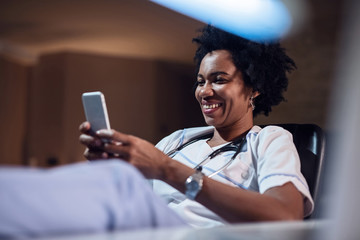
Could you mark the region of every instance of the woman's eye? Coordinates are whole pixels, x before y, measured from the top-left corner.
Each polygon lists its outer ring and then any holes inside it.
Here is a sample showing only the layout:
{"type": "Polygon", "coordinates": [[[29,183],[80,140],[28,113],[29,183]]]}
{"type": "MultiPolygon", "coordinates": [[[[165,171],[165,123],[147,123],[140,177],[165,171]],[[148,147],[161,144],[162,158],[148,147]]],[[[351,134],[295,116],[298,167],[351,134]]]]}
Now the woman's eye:
{"type": "Polygon", "coordinates": [[[226,79],[222,78],[217,78],[214,82],[219,84],[224,83],[227,81],[226,79]]]}
{"type": "Polygon", "coordinates": [[[205,83],[205,81],[203,80],[197,80],[197,84],[200,86],[203,86],[205,83]]]}

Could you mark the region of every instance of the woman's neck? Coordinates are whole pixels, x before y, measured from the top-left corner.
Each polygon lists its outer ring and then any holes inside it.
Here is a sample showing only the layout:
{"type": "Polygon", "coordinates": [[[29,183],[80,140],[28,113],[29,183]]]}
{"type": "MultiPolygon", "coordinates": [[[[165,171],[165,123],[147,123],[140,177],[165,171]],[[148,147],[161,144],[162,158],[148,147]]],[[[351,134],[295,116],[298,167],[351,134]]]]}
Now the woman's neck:
{"type": "Polygon", "coordinates": [[[208,141],[208,143],[210,147],[214,147],[231,141],[238,138],[244,137],[253,126],[253,125],[252,121],[251,124],[248,124],[236,127],[226,128],[215,128],[213,137],[208,141]]]}

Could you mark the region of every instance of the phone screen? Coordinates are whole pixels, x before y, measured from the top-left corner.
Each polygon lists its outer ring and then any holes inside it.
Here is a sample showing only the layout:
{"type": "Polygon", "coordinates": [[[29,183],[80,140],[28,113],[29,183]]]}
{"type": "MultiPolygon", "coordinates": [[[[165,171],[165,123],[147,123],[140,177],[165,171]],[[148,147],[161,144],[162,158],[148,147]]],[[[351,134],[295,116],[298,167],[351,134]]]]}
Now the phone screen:
{"type": "Polygon", "coordinates": [[[82,94],[82,101],[83,103],[86,120],[90,123],[91,127],[91,131],[95,132],[101,129],[110,129],[110,125],[108,115],[105,99],[104,95],[101,92],[97,91],[95,92],[87,92],[82,94]]]}

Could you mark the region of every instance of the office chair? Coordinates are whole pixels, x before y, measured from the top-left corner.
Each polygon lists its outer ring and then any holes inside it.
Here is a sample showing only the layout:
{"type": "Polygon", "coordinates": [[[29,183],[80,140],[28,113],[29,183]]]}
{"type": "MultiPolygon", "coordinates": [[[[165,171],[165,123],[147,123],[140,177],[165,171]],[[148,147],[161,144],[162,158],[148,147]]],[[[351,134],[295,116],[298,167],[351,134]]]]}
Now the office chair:
{"type": "MultiPolygon", "coordinates": [[[[323,130],[318,126],[314,124],[297,124],[291,123],[289,124],[270,124],[282,127],[290,132],[293,136],[293,140],[299,154],[300,159],[301,163],[301,171],[307,181],[311,195],[315,202],[319,191],[319,184],[323,165],[325,150],[325,135],[323,130]]],[[[307,219],[311,218],[313,214],[305,218],[307,219]]],[[[260,127],[264,127],[267,125],[263,125],[260,127]]]]}

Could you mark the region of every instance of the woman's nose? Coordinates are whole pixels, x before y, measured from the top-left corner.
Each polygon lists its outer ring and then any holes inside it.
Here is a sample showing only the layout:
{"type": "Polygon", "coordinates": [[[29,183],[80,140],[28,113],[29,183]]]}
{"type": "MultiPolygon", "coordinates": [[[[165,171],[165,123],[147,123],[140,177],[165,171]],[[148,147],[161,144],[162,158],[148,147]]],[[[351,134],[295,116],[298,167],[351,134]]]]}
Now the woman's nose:
{"type": "Polygon", "coordinates": [[[212,96],[214,92],[213,93],[213,89],[211,83],[206,82],[202,87],[201,85],[200,92],[200,97],[203,97],[212,96]]]}

